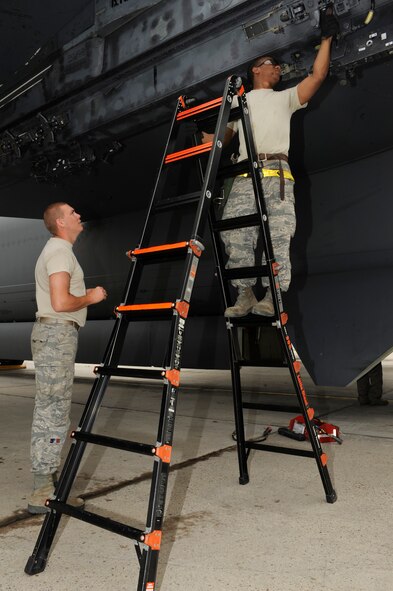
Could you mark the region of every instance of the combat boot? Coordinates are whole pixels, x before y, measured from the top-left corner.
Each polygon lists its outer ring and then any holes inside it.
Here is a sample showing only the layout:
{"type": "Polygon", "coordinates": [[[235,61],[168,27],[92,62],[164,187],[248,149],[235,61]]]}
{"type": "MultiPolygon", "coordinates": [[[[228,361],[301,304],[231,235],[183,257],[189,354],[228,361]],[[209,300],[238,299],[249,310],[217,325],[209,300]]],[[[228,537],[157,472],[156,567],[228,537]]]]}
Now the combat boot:
{"type": "Polygon", "coordinates": [[[268,288],[266,292],[265,297],[255,305],[254,305],[252,309],[252,313],[255,314],[265,316],[274,316],[275,312],[270,288],[268,288]]]}
{"type": "Polygon", "coordinates": [[[257,301],[251,287],[242,287],[238,289],[238,296],[234,306],[228,307],[223,314],[227,317],[241,317],[247,315],[251,310],[256,303],[257,305],[257,301]]]}
{"type": "MultiPolygon", "coordinates": [[[[34,474],[34,490],[28,502],[28,512],[32,514],[44,514],[50,510],[45,505],[46,500],[54,495],[53,475],[49,474],[45,475],[41,474],[34,474]]],[[[84,507],[84,499],[77,497],[68,497],[67,503],[75,507],[80,508],[84,507]]]]}

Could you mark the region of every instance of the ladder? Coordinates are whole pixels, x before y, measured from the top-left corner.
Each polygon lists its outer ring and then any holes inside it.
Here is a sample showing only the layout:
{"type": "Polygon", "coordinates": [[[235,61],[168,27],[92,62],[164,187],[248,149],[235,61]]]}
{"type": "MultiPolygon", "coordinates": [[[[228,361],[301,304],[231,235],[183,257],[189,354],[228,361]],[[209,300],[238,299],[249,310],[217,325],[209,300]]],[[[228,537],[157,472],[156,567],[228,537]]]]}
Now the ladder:
{"type": "Polygon", "coordinates": [[[198,106],[189,107],[185,96],[178,99],[150,204],[138,247],[127,253],[132,263],[121,304],[116,307],[116,320],[101,364],[94,369],[96,377],[78,427],[71,434],[73,441],[53,496],[45,502],[48,509],[34,549],[25,566],[25,572],[31,576],[45,570],[49,553],[62,515],[67,515],[125,537],[133,541],[139,563],[138,591],[154,591],[156,587],[156,574],[162,535],[165,502],[171,457],[179,385],[184,332],[200,257],[204,249],[201,236],[209,210],[223,145],[223,140],[231,109],[232,98],[240,91],[241,79],[233,76],[227,80],[222,97],[198,106]],[[140,529],[68,504],[67,500],[88,443],[145,455],[153,459],[152,477],[145,530],[140,529]],[[163,384],[161,407],[156,441],[152,445],[91,432],[111,376],[160,380],[163,384]],[[120,359],[128,329],[137,321],[146,320],[165,321],[169,324],[167,349],[165,353],[162,368],[147,369],[143,367],[120,367],[120,359]],[[199,192],[184,199],[168,198],[164,190],[168,179],[168,172],[172,165],[190,158],[195,159],[208,155],[202,186],[199,192]],[[144,274],[153,268],[157,274],[165,263],[172,264],[176,261],[181,263],[181,274],[176,297],[145,303],[140,303],[144,274]],[[160,227],[160,215],[175,208],[191,204],[195,208],[191,232],[184,240],[164,244],[151,242],[160,227]],[[212,110],[218,111],[214,141],[174,151],[179,139],[180,124],[212,110]]]}
{"type": "MultiPolygon", "coordinates": [[[[95,368],[96,378],[78,426],[70,435],[74,440],[61,473],[53,498],[46,500],[48,510],[32,554],[27,561],[25,572],[31,576],[43,571],[62,515],[67,515],[133,540],[139,564],[137,591],[155,591],[157,567],[161,544],[167,486],[172,452],[184,333],[200,257],[204,251],[203,236],[205,222],[209,223],[212,235],[218,275],[226,308],[230,298],[228,282],[233,277],[251,277],[264,274],[269,276],[273,290],[276,315],[275,322],[282,338],[284,348],[290,361],[290,370],[313,448],[312,452],[302,454],[315,456],[330,503],[335,495],[331,485],[324,455],[312,423],[313,411],[308,404],[299,371],[285,327],[286,317],[283,311],[276,266],[274,261],[257,159],[253,143],[246,98],[241,78],[232,75],[226,82],[223,96],[199,105],[191,106],[185,97],[179,97],[170,127],[169,135],[138,247],[127,253],[132,263],[121,304],[116,307],[116,321],[101,364],[95,368]],[[145,529],[139,529],[66,503],[88,443],[145,455],[153,459],[152,477],[145,529]],[[121,439],[91,432],[112,375],[163,381],[161,407],[156,442],[149,444],[121,439]],[[216,220],[211,206],[228,120],[238,117],[239,113],[245,133],[249,160],[248,164],[258,205],[258,213],[252,216],[222,221],[216,220]],[[169,323],[167,350],[164,354],[162,368],[120,367],[120,358],[128,330],[137,322],[146,319],[169,323]],[[219,239],[219,231],[256,224],[261,227],[268,265],[245,269],[225,270],[219,239]],[[174,297],[152,302],[141,302],[144,274],[164,264],[173,265],[176,261],[181,263],[179,288],[174,297]],[[184,206],[193,206],[191,231],[183,240],[168,243],[154,242],[154,236],[160,233],[160,216],[184,206]],[[193,194],[170,197],[166,191],[172,164],[197,161],[200,190],[193,194]],[[194,133],[193,145],[177,149],[182,125],[192,121],[192,130],[199,118],[216,120],[213,142],[199,144],[194,133]],[[239,96],[239,108],[231,110],[234,96],[239,96]]],[[[227,321],[231,355],[231,362],[241,484],[248,482],[247,465],[247,451],[253,444],[245,441],[241,395],[239,351],[236,329],[244,321],[256,323],[255,319],[227,321]]],[[[234,175],[240,167],[231,167],[231,171],[220,171],[224,175],[234,175]]]]}
{"type": "Polygon", "coordinates": [[[245,93],[239,92],[240,115],[248,157],[247,170],[242,163],[236,166],[230,175],[247,172],[252,180],[256,204],[257,213],[238,217],[234,219],[217,220],[214,208],[209,211],[210,226],[217,265],[217,273],[222,291],[225,309],[229,306],[231,301],[229,283],[233,279],[267,276],[273,298],[274,310],[274,317],[270,318],[261,316],[251,315],[244,317],[226,319],[229,344],[237,446],[240,477],[239,484],[248,484],[249,478],[247,462],[251,449],[315,458],[328,503],[334,503],[337,499],[337,495],[332,485],[327,466],[327,456],[322,449],[314,422],[314,410],[309,404],[300,373],[301,364],[296,358],[291,341],[286,328],[288,317],[283,307],[277,264],[275,260],[269,227],[267,209],[264,201],[259,162],[254,143],[245,93]],[[244,362],[239,341],[239,328],[258,325],[275,326],[293,383],[299,406],[265,404],[256,402],[243,402],[240,370],[243,365],[255,365],[244,362]],[[246,440],[245,436],[243,408],[287,412],[301,412],[304,418],[312,449],[307,450],[268,444],[253,440],[246,440]],[[237,228],[245,228],[259,225],[266,262],[266,265],[239,268],[225,269],[225,262],[219,236],[220,232],[237,228]]]}

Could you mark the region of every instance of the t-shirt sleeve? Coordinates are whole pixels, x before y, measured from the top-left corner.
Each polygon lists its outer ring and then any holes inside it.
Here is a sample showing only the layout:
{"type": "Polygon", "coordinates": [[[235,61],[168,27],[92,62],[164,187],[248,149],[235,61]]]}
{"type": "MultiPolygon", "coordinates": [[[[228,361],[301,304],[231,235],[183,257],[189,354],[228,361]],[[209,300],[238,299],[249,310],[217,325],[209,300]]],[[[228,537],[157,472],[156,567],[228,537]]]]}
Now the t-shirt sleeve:
{"type": "Polygon", "coordinates": [[[49,254],[48,258],[46,260],[46,267],[48,276],[58,272],[66,272],[70,275],[72,274],[75,265],[74,260],[72,253],[67,251],[58,249],[49,254]]]}
{"type": "Polygon", "coordinates": [[[289,97],[289,106],[292,113],[300,109],[305,108],[307,107],[308,103],[306,103],[302,105],[299,100],[297,89],[297,86],[291,87],[293,88],[288,89],[289,97]]]}

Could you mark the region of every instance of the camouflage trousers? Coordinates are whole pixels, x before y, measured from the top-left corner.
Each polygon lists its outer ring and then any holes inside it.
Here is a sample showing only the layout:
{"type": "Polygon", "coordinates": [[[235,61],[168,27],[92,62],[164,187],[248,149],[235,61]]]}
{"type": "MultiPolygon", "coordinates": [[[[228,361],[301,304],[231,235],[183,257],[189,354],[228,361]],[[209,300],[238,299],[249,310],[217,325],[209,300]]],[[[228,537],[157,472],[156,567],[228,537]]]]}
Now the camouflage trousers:
{"type": "Polygon", "coordinates": [[[32,473],[51,474],[58,470],[61,460],[61,451],[67,436],[70,423],[70,415],[72,391],[74,375],[74,366],[78,340],[78,331],[71,325],[34,323],[31,339],[32,354],[35,367],[36,392],[31,441],[31,451],[32,473]]]}
{"type": "MultiPolygon", "coordinates": [[[[283,291],[288,291],[291,278],[290,242],[295,232],[296,224],[294,201],[293,181],[285,178],[285,197],[282,201],[280,194],[280,179],[276,177],[262,177],[262,184],[275,260],[279,266],[279,276],[280,286],[283,291]]],[[[259,235],[259,227],[254,226],[221,232],[221,237],[225,246],[225,251],[229,258],[226,264],[227,269],[239,267],[250,267],[255,265],[255,251],[259,235]]],[[[240,216],[253,214],[257,211],[251,178],[237,176],[234,181],[231,191],[224,209],[222,219],[233,218],[240,216]]],[[[248,287],[256,284],[256,278],[234,279],[231,284],[237,287],[248,287]]],[[[277,169],[277,162],[267,162],[266,168],[277,169]]],[[[266,288],[269,284],[268,277],[264,277],[261,282],[266,288]]],[[[283,169],[290,170],[287,162],[282,162],[283,169]]],[[[265,264],[265,254],[261,264],[265,264]]]]}

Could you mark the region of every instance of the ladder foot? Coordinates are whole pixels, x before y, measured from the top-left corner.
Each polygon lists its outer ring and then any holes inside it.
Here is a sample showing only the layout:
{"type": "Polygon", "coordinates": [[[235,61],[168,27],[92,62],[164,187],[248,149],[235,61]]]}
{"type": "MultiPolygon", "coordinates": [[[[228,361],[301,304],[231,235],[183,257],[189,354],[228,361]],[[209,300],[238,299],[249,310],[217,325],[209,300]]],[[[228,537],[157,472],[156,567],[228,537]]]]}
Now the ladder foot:
{"type": "Polygon", "coordinates": [[[247,475],[245,476],[240,476],[239,479],[239,484],[244,485],[248,483],[249,483],[249,476],[247,475]]]}
{"type": "Polygon", "coordinates": [[[46,566],[47,560],[44,558],[40,558],[36,559],[33,555],[31,556],[30,556],[27,562],[25,567],[24,572],[29,575],[34,575],[43,572],[46,566]]]}
{"type": "Polygon", "coordinates": [[[337,498],[337,493],[333,490],[331,493],[326,495],[326,498],[327,502],[332,504],[332,503],[336,502],[337,498]]]}

